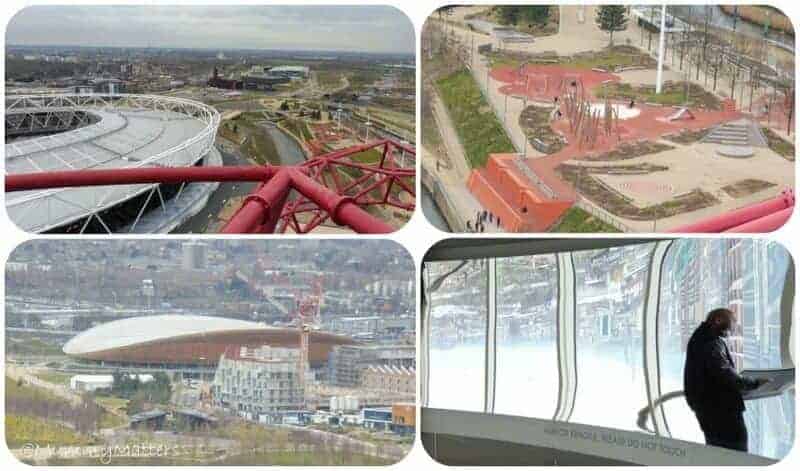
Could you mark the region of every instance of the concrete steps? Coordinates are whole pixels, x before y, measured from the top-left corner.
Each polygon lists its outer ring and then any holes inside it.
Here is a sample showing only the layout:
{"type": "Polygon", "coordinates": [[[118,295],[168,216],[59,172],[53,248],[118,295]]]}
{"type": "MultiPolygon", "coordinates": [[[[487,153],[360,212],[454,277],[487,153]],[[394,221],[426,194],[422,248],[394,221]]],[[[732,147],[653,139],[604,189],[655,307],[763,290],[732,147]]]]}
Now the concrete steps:
{"type": "Polygon", "coordinates": [[[762,134],[760,128],[752,120],[744,119],[726,123],[714,128],[701,142],[718,144],[731,147],[736,146],[749,146],[762,147],[766,146],[766,141],[762,134]]]}

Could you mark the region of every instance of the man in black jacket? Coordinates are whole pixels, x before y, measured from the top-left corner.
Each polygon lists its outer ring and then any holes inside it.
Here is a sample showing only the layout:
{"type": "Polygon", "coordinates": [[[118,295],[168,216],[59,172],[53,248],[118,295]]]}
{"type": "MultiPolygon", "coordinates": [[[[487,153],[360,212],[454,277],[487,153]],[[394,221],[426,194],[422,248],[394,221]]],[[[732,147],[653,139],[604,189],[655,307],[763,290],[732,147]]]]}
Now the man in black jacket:
{"type": "Polygon", "coordinates": [[[747,431],[743,416],[745,407],[741,392],[758,388],[764,381],[741,376],[737,373],[725,339],[733,328],[736,321],[736,315],[730,310],[723,307],[710,311],[707,318],[695,331],[688,342],[684,375],[684,390],[687,402],[696,415],[707,444],[747,452],[748,448],[747,431]]]}

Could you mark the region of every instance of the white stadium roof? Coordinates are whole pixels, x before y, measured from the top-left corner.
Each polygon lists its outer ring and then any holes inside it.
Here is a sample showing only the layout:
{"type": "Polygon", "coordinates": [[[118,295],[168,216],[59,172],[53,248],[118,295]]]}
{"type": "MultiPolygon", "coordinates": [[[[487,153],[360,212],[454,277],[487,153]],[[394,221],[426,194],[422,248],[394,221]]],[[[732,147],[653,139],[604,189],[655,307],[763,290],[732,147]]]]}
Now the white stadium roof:
{"type": "Polygon", "coordinates": [[[142,316],[118,320],[99,325],[81,333],[69,340],[63,347],[63,352],[68,355],[78,355],[128,346],[175,337],[223,331],[250,330],[262,329],[269,330],[274,328],[259,323],[220,317],[188,315],[157,315],[153,316],[142,316]]]}
{"type": "MultiPolygon", "coordinates": [[[[219,112],[201,103],[172,97],[127,95],[58,95],[54,96],[7,96],[6,101],[6,120],[12,115],[36,116],[39,121],[44,116],[73,111],[87,112],[99,121],[72,130],[50,135],[16,139],[5,145],[6,174],[89,169],[108,169],[137,167],[192,166],[212,149],[219,121],[219,112]]],[[[32,232],[41,232],[70,223],[118,204],[150,189],[155,185],[120,185],[114,186],[40,190],[9,193],[6,198],[9,217],[22,229],[32,232]]]]}

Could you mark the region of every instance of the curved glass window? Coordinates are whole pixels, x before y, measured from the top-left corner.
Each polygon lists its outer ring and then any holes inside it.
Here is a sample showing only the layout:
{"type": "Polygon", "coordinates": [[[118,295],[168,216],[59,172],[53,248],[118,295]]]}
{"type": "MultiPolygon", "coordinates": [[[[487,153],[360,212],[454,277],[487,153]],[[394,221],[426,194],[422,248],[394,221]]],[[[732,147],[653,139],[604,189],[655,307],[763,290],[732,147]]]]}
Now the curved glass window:
{"type": "MultiPolygon", "coordinates": [[[[569,422],[640,432],[637,413],[661,395],[683,390],[683,373],[687,340],[712,308],[728,307],[738,313],[738,329],[727,339],[738,370],[784,367],[785,343],[791,324],[780,309],[791,255],[781,246],[767,241],[747,239],[682,239],[673,241],[664,255],[657,287],[650,279],[655,242],[571,253],[572,263],[559,264],[566,272],[560,278],[558,258],[555,254],[498,258],[494,263],[484,260],[426,263],[430,292],[428,406],[481,412],[486,409],[486,390],[493,392],[493,413],[549,419],[560,405],[564,411],[573,404],[569,422]],[[558,318],[571,314],[572,305],[558,306],[560,297],[575,303],[574,318],[565,318],[565,331],[559,331],[558,318]],[[656,319],[644,319],[649,287],[659,293],[646,308],[656,319]],[[489,296],[490,266],[495,268],[496,296],[489,296]],[[490,298],[496,301],[496,323],[488,325],[490,298]],[[645,371],[645,348],[659,357],[645,371]],[[649,399],[645,378],[654,378],[659,377],[649,399]],[[559,357],[558,352],[575,352],[574,370],[571,356],[559,357]],[[656,325],[644,339],[645,326],[656,325]],[[495,340],[493,349],[487,349],[487,338],[495,340]],[[487,374],[486,363],[494,366],[494,374],[487,374]],[[560,372],[566,384],[559,391],[560,372]]],[[[779,397],[748,401],[746,415],[751,453],[775,459],[784,458],[794,442],[794,389],[779,397]]],[[[705,441],[694,415],[681,396],[664,402],[664,416],[670,437],[701,443],[705,441]]]]}
{"type": "Polygon", "coordinates": [[[577,383],[575,406],[570,421],[585,424],[629,430],[639,430],[636,423],[638,410],[648,405],[643,366],[643,309],[653,244],[638,245],[577,252],[573,254],[575,272],[577,383]]]}
{"type": "MultiPolygon", "coordinates": [[[[738,370],[781,367],[781,321],[780,304],[790,256],[782,246],[766,241],[746,239],[685,239],[675,241],[666,256],[664,263],[658,326],[661,395],[683,389],[683,370],[688,339],[710,310],[719,307],[728,307],[738,313],[738,328],[728,342],[738,370]]],[[[794,395],[792,390],[781,397],[748,401],[745,417],[748,427],[750,453],[780,459],[787,454],[794,439],[793,427],[788,424],[794,424],[794,395]]],[[[676,438],[698,442],[705,441],[694,415],[683,398],[669,400],[664,407],[671,435],[676,438]]]]}
{"type": "Polygon", "coordinates": [[[558,281],[556,257],[552,254],[497,259],[497,322],[495,382],[495,413],[551,419],[558,404],[559,378],[557,351],[557,317],[558,281]]]}
{"type": "Polygon", "coordinates": [[[431,285],[446,276],[435,291],[429,292],[431,306],[430,314],[429,397],[429,407],[483,412],[484,408],[487,314],[487,260],[474,260],[465,262],[457,261],[426,264],[431,285]]]}

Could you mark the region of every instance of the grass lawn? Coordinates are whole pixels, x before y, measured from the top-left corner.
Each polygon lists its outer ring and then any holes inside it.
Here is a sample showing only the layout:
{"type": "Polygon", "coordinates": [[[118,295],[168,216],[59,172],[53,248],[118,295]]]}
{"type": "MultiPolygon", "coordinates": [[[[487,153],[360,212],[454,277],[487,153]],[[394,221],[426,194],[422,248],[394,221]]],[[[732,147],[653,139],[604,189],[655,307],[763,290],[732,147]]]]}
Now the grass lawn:
{"type": "Polygon", "coordinates": [[[47,421],[40,418],[22,415],[7,414],[5,418],[6,443],[11,450],[33,443],[41,447],[50,445],[57,446],[87,445],[91,443],[90,438],[75,431],[63,425],[47,421]]]}
{"type": "Polygon", "coordinates": [[[692,107],[701,107],[716,110],[720,109],[720,100],[712,93],[707,91],[697,84],[690,84],[688,98],[686,94],[685,84],[677,82],[665,82],[661,93],[656,95],[654,86],[634,86],[624,83],[616,82],[602,85],[595,90],[595,95],[601,97],[608,96],[613,99],[628,100],[633,99],[640,103],[645,102],[674,106],[686,105],[692,107]]]}
{"type": "Polygon", "coordinates": [[[21,355],[42,355],[61,356],[63,353],[60,347],[54,343],[47,343],[37,338],[30,338],[26,336],[16,340],[8,340],[6,344],[6,352],[21,355]]]}
{"type": "Polygon", "coordinates": [[[49,370],[36,373],[35,376],[40,379],[47,382],[54,384],[63,385],[69,385],[72,376],[73,375],[56,371],[51,371],[49,370]]]}
{"type": "Polygon", "coordinates": [[[438,89],[466,153],[467,162],[472,168],[483,167],[486,163],[490,153],[506,153],[515,152],[513,145],[492,110],[483,97],[478,86],[468,71],[463,70],[440,79],[437,83],[438,89]]]}
{"type": "Polygon", "coordinates": [[[373,148],[351,155],[350,158],[352,161],[364,164],[375,164],[379,163],[382,156],[382,151],[373,148]]]}
{"type": "Polygon", "coordinates": [[[788,160],[793,161],[795,160],[795,148],[794,144],[784,139],[768,127],[762,127],[762,131],[766,139],[767,139],[769,148],[775,152],[788,160]]]}
{"type": "Polygon", "coordinates": [[[243,114],[238,118],[222,123],[218,131],[221,136],[236,143],[243,143],[239,145],[241,153],[257,163],[262,165],[267,164],[280,165],[281,161],[274,143],[266,131],[256,124],[248,117],[243,114]]]}
{"type": "Polygon", "coordinates": [[[605,233],[620,232],[618,229],[596,218],[589,213],[577,207],[572,207],[566,212],[557,225],[550,228],[548,232],[573,233],[605,233]]]}
{"type": "Polygon", "coordinates": [[[534,54],[503,51],[504,52],[492,51],[489,56],[492,66],[508,66],[517,67],[523,63],[536,64],[554,64],[581,69],[601,68],[612,71],[621,68],[635,66],[643,66],[649,68],[655,68],[656,64],[654,59],[636,48],[624,45],[618,45],[610,48],[605,48],[598,51],[590,51],[568,56],[561,56],[551,53],[540,53],[534,54]]]}
{"type": "Polygon", "coordinates": [[[415,115],[408,113],[400,112],[388,109],[374,107],[370,107],[369,110],[370,116],[376,118],[391,127],[413,134],[415,131],[415,115]]]}
{"type": "Polygon", "coordinates": [[[114,410],[120,410],[125,408],[129,402],[128,399],[111,396],[96,396],[94,401],[101,406],[107,409],[114,410]]]}
{"type": "MultiPolygon", "coordinates": [[[[334,452],[325,450],[313,451],[300,451],[287,450],[283,451],[258,452],[229,456],[221,460],[214,460],[181,456],[115,457],[111,464],[118,466],[164,466],[187,465],[200,465],[205,464],[221,466],[263,466],[272,465],[295,466],[331,466],[335,465],[366,466],[385,466],[395,462],[385,459],[346,451],[334,452]]],[[[50,460],[49,465],[65,465],[74,466],[97,465],[98,459],[88,457],[77,459],[56,459],[50,460]]]]}
{"type": "Polygon", "coordinates": [[[286,129],[302,141],[308,141],[313,139],[313,135],[304,120],[298,119],[286,119],[281,123],[285,129],[286,129]]]}

